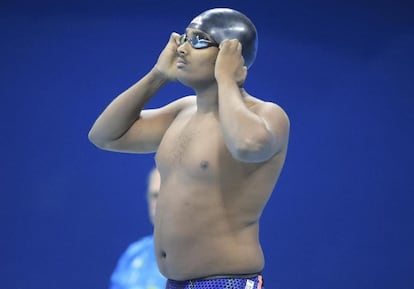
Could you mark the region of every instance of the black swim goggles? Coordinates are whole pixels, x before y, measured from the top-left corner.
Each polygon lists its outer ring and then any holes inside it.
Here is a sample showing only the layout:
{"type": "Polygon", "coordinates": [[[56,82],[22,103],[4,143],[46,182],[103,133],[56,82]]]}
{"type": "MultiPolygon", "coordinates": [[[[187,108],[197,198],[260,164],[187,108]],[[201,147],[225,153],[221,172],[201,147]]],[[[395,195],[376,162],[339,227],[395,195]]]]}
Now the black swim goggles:
{"type": "Polygon", "coordinates": [[[202,37],[205,37],[198,34],[193,34],[193,35],[190,39],[186,34],[182,34],[179,39],[179,44],[180,46],[184,44],[185,42],[189,42],[193,48],[198,49],[202,49],[214,46],[215,47],[219,47],[219,43],[218,45],[217,43],[205,38],[202,37]]]}

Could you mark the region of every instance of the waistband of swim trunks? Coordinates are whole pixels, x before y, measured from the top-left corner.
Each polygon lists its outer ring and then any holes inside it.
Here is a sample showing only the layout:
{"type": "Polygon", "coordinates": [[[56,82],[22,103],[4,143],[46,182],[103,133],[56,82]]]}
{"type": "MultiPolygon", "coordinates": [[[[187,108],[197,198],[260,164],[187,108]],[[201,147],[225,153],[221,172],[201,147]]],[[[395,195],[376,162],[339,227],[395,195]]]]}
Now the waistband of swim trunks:
{"type": "MultiPolygon", "coordinates": [[[[201,281],[205,280],[224,279],[246,279],[255,278],[263,274],[260,272],[256,273],[246,274],[231,274],[215,275],[209,276],[193,279],[188,280],[184,281],[183,282],[190,281],[201,281]]],[[[182,281],[173,280],[169,279],[172,281],[179,282],[181,282],[182,281]]]]}

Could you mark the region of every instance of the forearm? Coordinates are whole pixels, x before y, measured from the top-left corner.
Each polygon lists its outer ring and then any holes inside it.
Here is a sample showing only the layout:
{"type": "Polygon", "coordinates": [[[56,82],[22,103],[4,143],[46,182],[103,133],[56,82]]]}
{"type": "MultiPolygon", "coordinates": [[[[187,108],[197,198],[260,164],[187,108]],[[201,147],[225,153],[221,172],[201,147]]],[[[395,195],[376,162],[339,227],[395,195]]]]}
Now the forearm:
{"type": "Polygon", "coordinates": [[[271,136],[265,122],[260,116],[253,112],[247,107],[243,94],[243,89],[239,88],[236,82],[228,81],[218,81],[219,107],[220,120],[222,127],[225,142],[233,156],[242,161],[262,161],[268,150],[269,143],[271,136]]]}
{"type": "Polygon", "coordinates": [[[108,142],[115,140],[122,136],[134,123],[139,117],[141,112],[145,105],[167,81],[166,79],[160,76],[156,69],[153,69],[140,80],[118,96],[110,103],[96,120],[89,133],[89,139],[96,145],[101,146],[108,142]]]}

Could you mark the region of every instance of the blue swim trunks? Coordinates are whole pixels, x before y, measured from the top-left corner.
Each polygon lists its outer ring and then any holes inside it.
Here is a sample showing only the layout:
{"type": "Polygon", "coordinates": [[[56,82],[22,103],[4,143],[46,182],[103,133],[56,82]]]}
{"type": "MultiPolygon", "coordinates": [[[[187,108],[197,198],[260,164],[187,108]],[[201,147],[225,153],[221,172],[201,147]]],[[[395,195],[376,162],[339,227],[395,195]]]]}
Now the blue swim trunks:
{"type": "Polygon", "coordinates": [[[250,275],[224,276],[220,276],[208,278],[183,281],[168,280],[167,283],[166,289],[264,289],[263,278],[259,273],[254,275],[250,275]]]}

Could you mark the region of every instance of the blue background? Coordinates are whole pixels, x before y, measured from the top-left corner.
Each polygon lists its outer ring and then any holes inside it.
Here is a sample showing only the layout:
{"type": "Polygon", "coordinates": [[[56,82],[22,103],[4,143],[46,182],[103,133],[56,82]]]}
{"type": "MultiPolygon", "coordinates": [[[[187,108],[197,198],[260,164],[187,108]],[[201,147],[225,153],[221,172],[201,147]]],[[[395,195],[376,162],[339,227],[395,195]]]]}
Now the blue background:
{"type": "MultiPolygon", "coordinates": [[[[6,1],[0,3],[0,114],[1,148],[0,161],[1,289],[105,289],[116,261],[128,244],[151,231],[145,204],[146,173],[153,163],[153,155],[131,155],[105,152],[94,147],[87,139],[88,130],[102,109],[119,93],[135,82],[151,68],[172,31],[182,32],[193,17],[211,7],[232,7],[246,13],[256,23],[260,40],[257,60],[250,70],[246,88],[253,95],[276,102],[285,108],[291,119],[290,147],[284,171],[262,218],[261,236],[266,258],[265,280],[267,289],[414,289],[413,151],[414,91],[414,12],[409,1],[153,1],[110,1],[100,0],[52,1],[6,1]]],[[[178,84],[170,84],[150,102],[149,106],[157,106],[192,92],[178,84]]]]}

